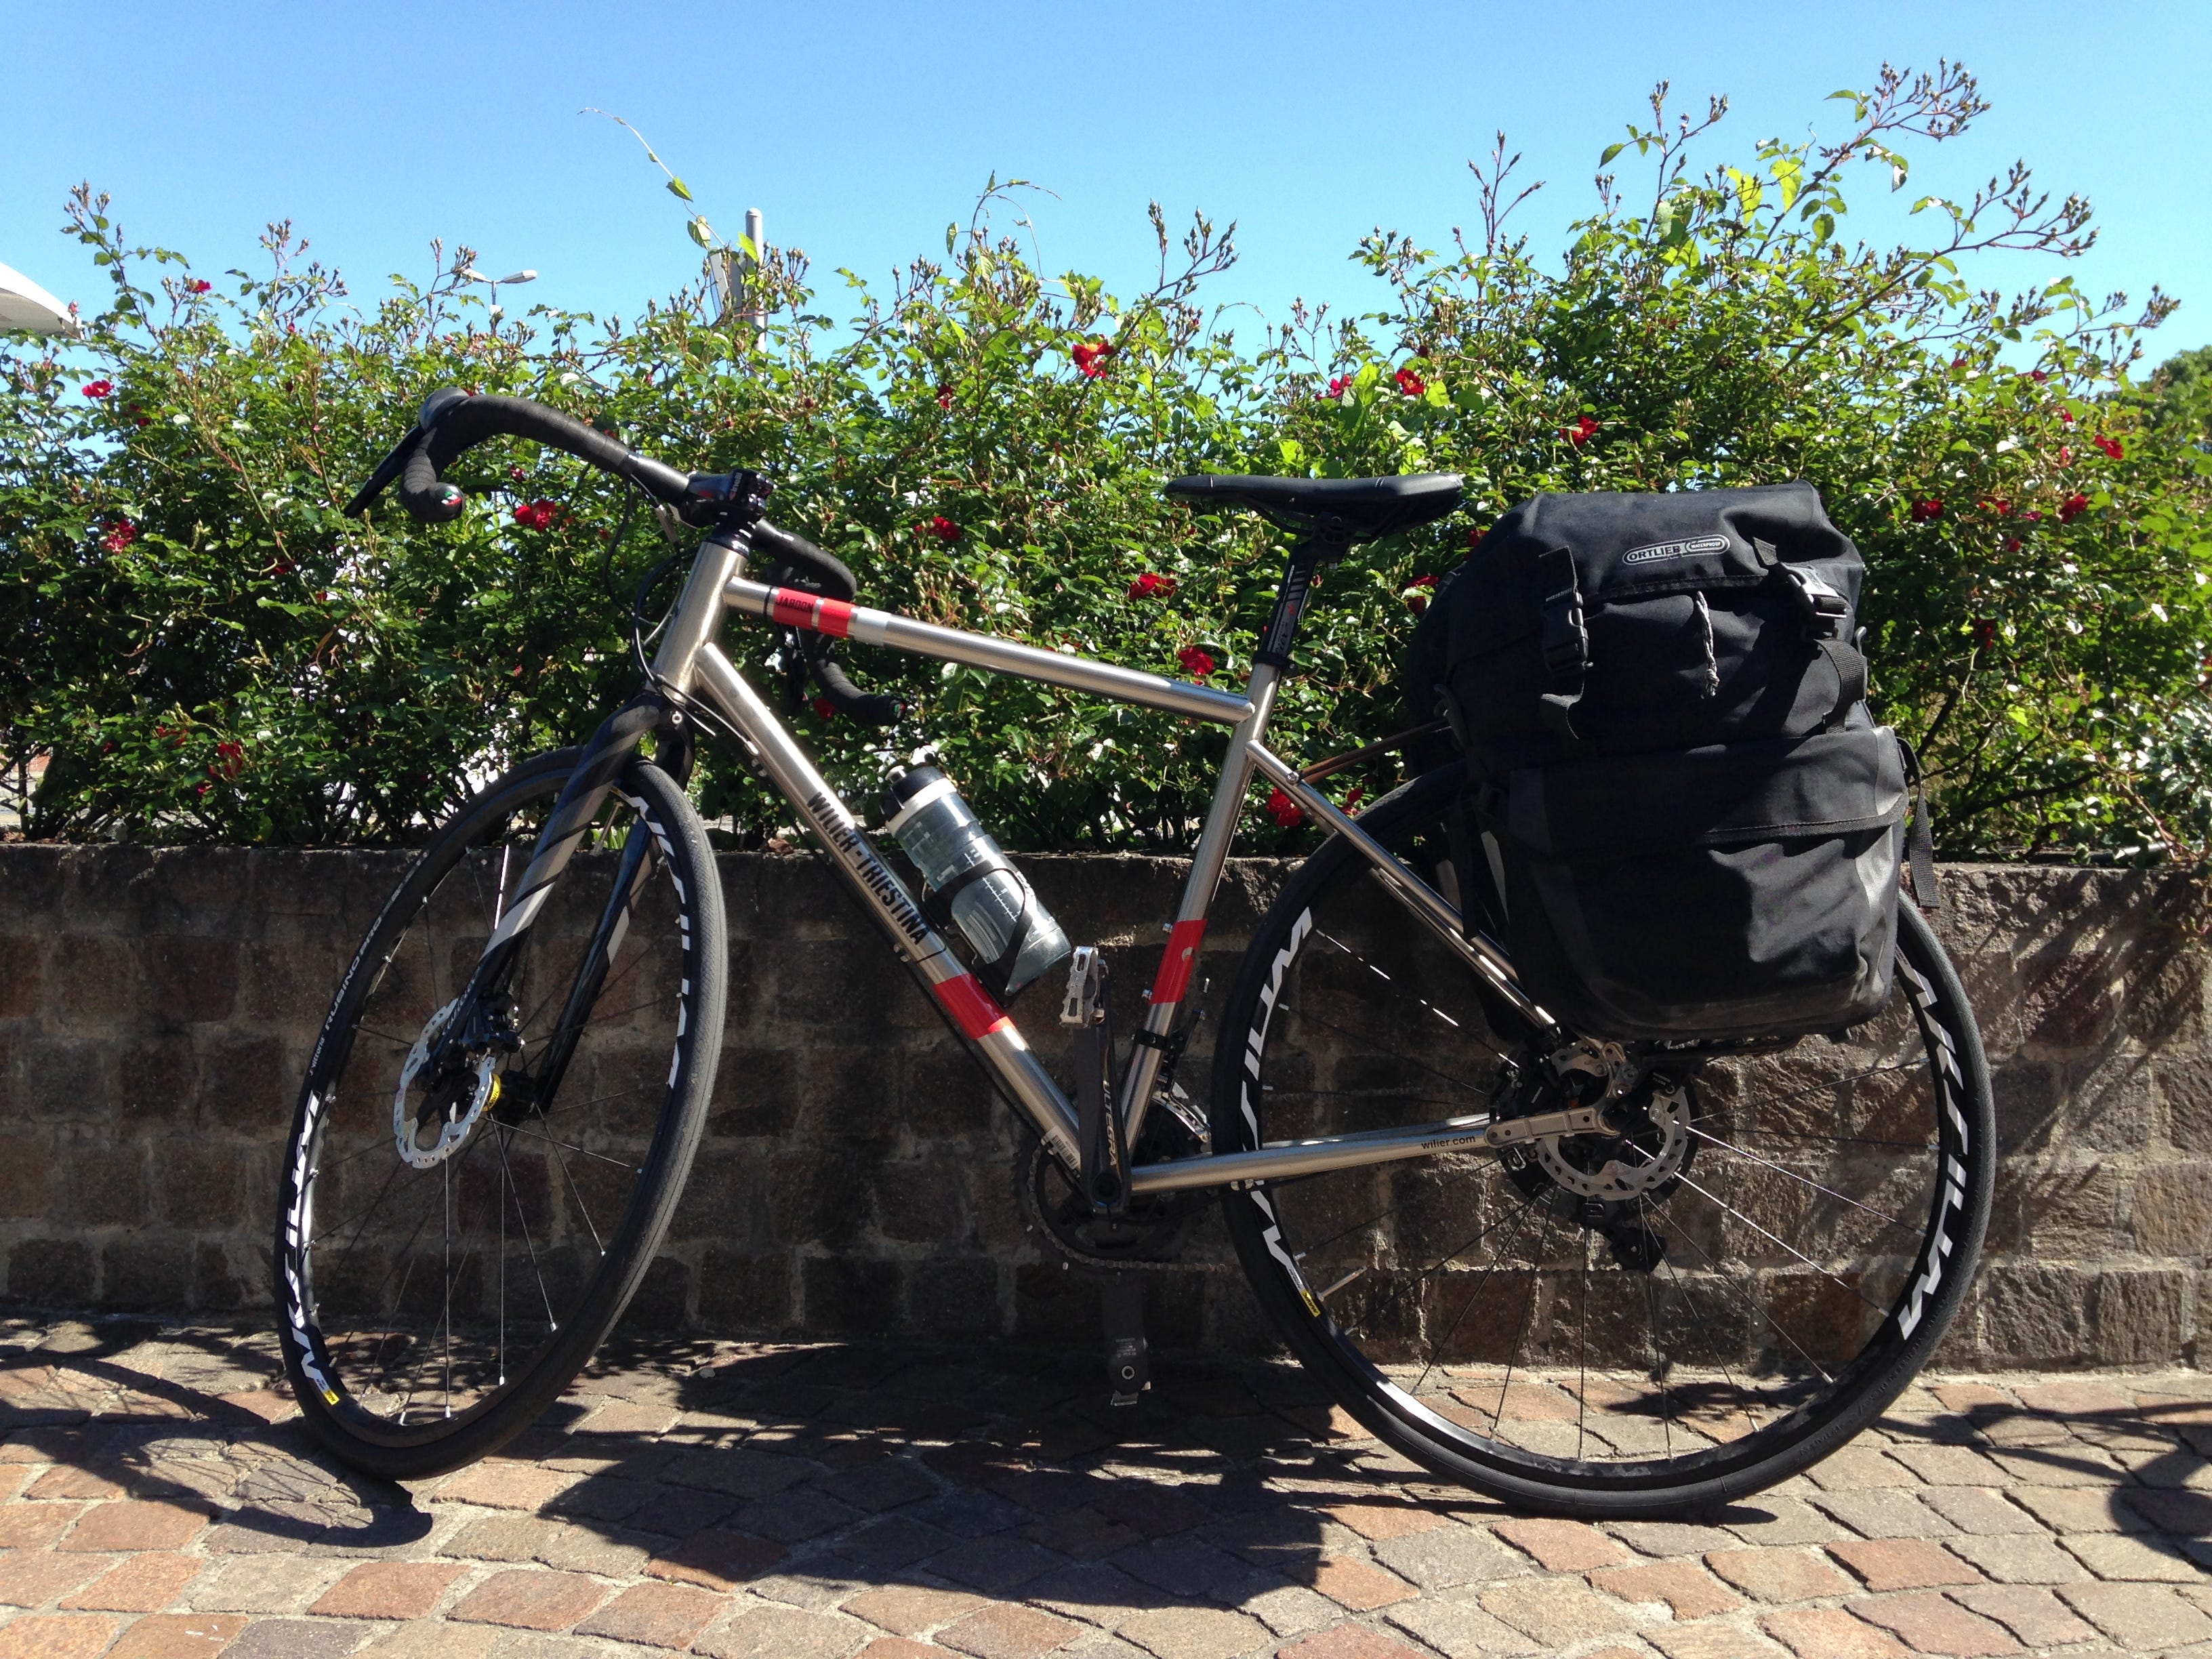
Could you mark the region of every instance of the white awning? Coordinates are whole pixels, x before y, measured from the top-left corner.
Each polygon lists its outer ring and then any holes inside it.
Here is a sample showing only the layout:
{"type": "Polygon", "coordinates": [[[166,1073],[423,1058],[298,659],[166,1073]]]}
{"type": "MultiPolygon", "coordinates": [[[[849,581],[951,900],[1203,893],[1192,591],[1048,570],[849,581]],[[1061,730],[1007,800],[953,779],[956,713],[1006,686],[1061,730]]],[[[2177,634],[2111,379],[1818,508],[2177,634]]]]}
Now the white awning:
{"type": "Polygon", "coordinates": [[[33,282],[4,264],[0,264],[0,330],[21,329],[41,334],[75,337],[81,330],[65,305],[33,282]]]}

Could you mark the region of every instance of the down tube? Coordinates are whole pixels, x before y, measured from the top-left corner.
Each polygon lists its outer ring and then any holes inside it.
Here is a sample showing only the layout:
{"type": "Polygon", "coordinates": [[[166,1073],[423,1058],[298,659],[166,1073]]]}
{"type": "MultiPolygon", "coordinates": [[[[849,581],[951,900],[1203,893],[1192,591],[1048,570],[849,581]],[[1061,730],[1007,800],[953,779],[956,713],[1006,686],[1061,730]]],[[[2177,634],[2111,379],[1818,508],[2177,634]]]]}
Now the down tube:
{"type": "Polygon", "coordinates": [[[964,1036],[975,1043],[1014,1102],[1068,1170],[1078,1168],[1076,1115],[1012,1019],[947,948],[830,786],[718,647],[709,642],[696,657],[694,688],[741,737],[750,754],[823,844],[874,918],[964,1036]]]}

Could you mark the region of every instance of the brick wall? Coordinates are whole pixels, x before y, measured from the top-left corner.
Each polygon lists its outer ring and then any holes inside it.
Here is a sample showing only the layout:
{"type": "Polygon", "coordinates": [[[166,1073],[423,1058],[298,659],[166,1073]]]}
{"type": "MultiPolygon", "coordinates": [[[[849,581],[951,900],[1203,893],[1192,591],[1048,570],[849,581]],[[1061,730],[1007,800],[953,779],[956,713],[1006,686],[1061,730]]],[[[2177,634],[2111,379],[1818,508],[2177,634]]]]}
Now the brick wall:
{"type": "MultiPolygon", "coordinates": [[[[17,1304],[185,1310],[264,1307],[278,1159],[307,1048],[347,954],[404,862],[396,854],[70,848],[0,846],[0,1291],[17,1304]]],[[[811,858],[726,858],[733,993],[715,1117],[669,1243],[636,1310],[647,1322],[738,1331],[992,1331],[1050,1340],[1095,1340],[1096,1297],[1026,1238],[1013,1190],[1017,1129],[927,1004],[811,858]]],[[[2212,1231],[2212,1060],[2205,958],[2160,921],[2174,898],[2152,874],[2022,867],[1951,868],[1944,937],[1966,975],[1991,1056],[2005,1159],[1984,1276],[1947,1358],[1983,1366],[2194,1362],[2212,1231]]],[[[1024,864],[1072,937],[1108,945],[1127,1030],[1181,877],[1170,860],[1038,857],[1024,864]]],[[[1267,1340],[1215,1222],[1151,1301],[1156,1340],[1242,1350],[1267,1340]]],[[[1233,865],[1206,951],[1215,1003],[1279,870],[1261,861],[1233,865]]],[[[1202,1093],[1206,1054],[1194,1050],[1185,1075],[1202,1093]]]]}

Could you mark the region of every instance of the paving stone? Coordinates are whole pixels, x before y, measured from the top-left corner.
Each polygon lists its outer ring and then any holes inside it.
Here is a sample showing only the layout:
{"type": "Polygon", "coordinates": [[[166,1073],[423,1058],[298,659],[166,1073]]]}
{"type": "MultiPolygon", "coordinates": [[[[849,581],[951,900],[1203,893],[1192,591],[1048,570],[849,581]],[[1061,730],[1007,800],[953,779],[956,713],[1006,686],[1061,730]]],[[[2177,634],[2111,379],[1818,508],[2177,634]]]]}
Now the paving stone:
{"type": "Polygon", "coordinates": [[[1710,1621],[1705,1623],[1655,1627],[1642,1633],[1669,1659],[1778,1659],[1782,1650],[1772,1642],[1753,1632],[1727,1622],[1710,1621]]]}
{"type": "Polygon", "coordinates": [[[32,1615],[20,1617],[0,1627],[0,1659],[92,1659],[107,1650],[121,1622],[114,1618],[90,1614],[32,1615]]]}
{"type": "Polygon", "coordinates": [[[1366,1612],[1413,1597],[1418,1593],[1401,1578],[1355,1555],[1324,1555],[1316,1565],[1311,1577],[1312,1588],[1328,1598],[1352,1612],[1366,1612]]]}
{"type": "MultiPolygon", "coordinates": [[[[752,1606],[736,1611],[694,1641],[693,1650],[716,1659],[841,1659],[860,1649],[871,1635],[866,1626],[850,1618],[783,1607],[752,1606]]],[[[933,1653],[939,1650],[923,1646],[921,1652],[933,1653]]]]}
{"type": "Polygon", "coordinates": [[[215,1659],[239,1637],[250,1621],[247,1616],[236,1614],[188,1613],[147,1615],[131,1623],[102,1659],[215,1659]]]}
{"type": "MultiPolygon", "coordinates": [[[[860,1659],[939,1659],[945,1650],[932,1644],[896,1636],[875,1638],[860,1650],[860,1659]]],[[[1130,1649],[1130,1654],[1136,1654],[1138,1650],[1130,1649]]]]}
{"type": "Polygon", "coordinates": [[[1784,1609],[1762,1615],[1759,1623],[1767,1634],[1801,1659],[1910,1659],[1909,1650],[1886,1631],[1871,1626],[1839,1607],[1784,1609]]]}
{"type": "Polygon", "coordinates": [[[1233,1610],[1257,1618],[1279,1637],[1295,1636],[1333,1625],[1343,1619],[1343,1610],[1334,1602],[1304,1585],[1280,1583],[1247,1595],[1233,1603],[1233,1610]]]}
{"type": "Polygon", "coordinates": [[[1915,1539],[1869,1539],[1831,1544],[1828,1553],[1864,1583],[1869,1590],[1878,1592],[1913,1589],[1981,1582],[1983,1576],[1976,1567],[1930,1540],[1915,1539]]]}
{"type": "Polygon", "coordinates": [[[1383,1565],[1425,1589],[1434,1590],[1520,1576],[1531,1571],[1524,1556],[1502,1545],[1480,1528],[1454,1522],[1436,1528],[1390,1538],[1374,1545],[1372,1553],[1383,1565]]]}
{"type": "Polygon", "coordinates": [[[187,1606],[197,1610],[281,1613],[301,1610],[349,1570],[343,1563],[307,1559],[295,1556],[272,1554],[220,1558],[211,1564],[210,1571],[192,1582],[182,1599],[187,1606]]]}
{"type": "Polygon", "coordinates": [[[1911,1468],[1884,1455],[1883,1449],[1861,1442],[1844,1446],[1806,1472],[1808,1479],[1824,1491],[1857,1492],[1866,1489],[1917,1486],[1920,1479],[1911,1468]]]}
{"type": "Polygon", "coordinates": [[[1890,1631],[1917,1652],[1964,1656],[2009,1655],[2022,1651],[2021,1644],[2007,1629],[1937,1592],[1925,1591],[1861,1599],[1845,1604],[1852,1614],[1875,1626],[1890,1631]]]}
{"type": "Polygon", "coordinates": [[[1486,1611],[1472,1594],[1452,1596],[1429,1596],[1393,1607],[1385,1614],[1389,1621],[1452,1659],[1469,1659],[1470,1656],[1532,1654],[1545,1651],[1543,1645],[1486,1611]]]}
{"type": "Polygon", "coordinates": [[[1869,1539],[1923,1539],[1952,1535],[1957,1530],[1950,1522],[1920,1501],[1911,1491],[1893,1489],[1862,1492],[1820,1492],[1808,1500],[1847,1528],[1869,1539]]]}
{"type": "Polygon", "coordinates": [[[1962,1534],[1970,1536],[2036,1534],[2043,1530],[2033,1516],[2011,1503],[1999,1491],[1973,1486],[1931,1486],[1916,1494],[1920,1500],[1962,1534]]]}
{"type": "Polygon", "coordinates": [[[1626,1565],[1634,1559],[1619,1542],[1584,1522],[1544,1518],[1516,1518],[1492,1522],[1491,1529],[1496,1535],[1535,1559],[1541,1566],[1551,1571],[1579,1571],[1598,1567],[1626,1565]]]}
{"type": "Polygon", "coordinates": [[[2117,1504],[2111,1490],[2097,1488],[2014,1487],[2006,1492],[2009,1499],[2034,1516],[2040,1523],[2063,1535],[2152,1529],[2149,1523],[2134,1511],[2117,1504]]]}
{"type": "Polygon", "coordinates": [[[940,1646],[975,1656],[977,1659],[1036,1659],[1064,1646],[1083,1631],[1083,1626],[1037,1608],[1009,1602],[992,1602],[971,1611],[939,1632],[933,1639],[940,1646]]]}
{"type": "Polygon", "coordinates": [[[2018,1640],[2035,1649],[2094,1640],[2098,1633],[2049,1589],[2022,1583],[2007,1583],[1965,1588],[1950,1592],[1954,1599],[1969,1609],[2005,1626],[2018,1640]]]}
{"type": "Polygon", "coordinates": [[[165,1553],[153,1552],[126,1558],[101,1577],[64,1596],[58,1605],[65,1610],[148,1613],[161,1610],[176,1600],[183,1589],[209,1565],[204,1559],[165,1553]]]}
{"type": "Polygon", "coordinates": [[[844,1601],[844,1610],[872,1624],[905,1638],[921,1637],[986,1604],[983,1598],[969,1594],[933,1589],[925,1586],[897,1584],[869,1589],[844,1601]]]}
{"type": "Polygon", "coordinates": [[[114,1563],[108,1558],[25,1549],[0,1554],[0,1606],[40,1607],[98,1574],[106,1572],[114,1563]]]}
{"type": "Polygon", "coordinates": [[[1617,1604],[1598,1595],[1578,1579],[1528,1578],[1489,1588],[1478,1597],[1482,1609],[1549,1647],[1559,1647],[1589,1640],[1629,1627],[1631,1622],[1617,1604]]]}
{"type": "Polygon", "coordinates": [[[234,1643],[222,1650],[223,1659],[341,1659],[354,1653],[379,1627],[367,1624],[298,1619],[263,1619],[250,1624],[234,1643]]]}
{"type": "Polygon", "coordinates": [[[434,1608],[465,1569],[457,1565],[441,1562],[369,1562],[352,1569],[312,1604],[311,1612],[326,1616],[378,1620],[410,1620],[423,1617],[434,1608]]]}
{"type": "Polygon", "coordinates": [[[602,1636],[617,1641],[671,1649],[684,1649],[725,1609],[722,1597],[694,1587],[669,1583],[649,1583],[633,1586],[622,1591],[576,1626],[579,1634],[602,1636]]]}
{"type": "Polygon", "coordinates": [[[2060,1542],[2100,1578],[2110,1580],[2195,1583],[2200,1580],[2202,1574],[2172,1544],[2161,1545],[2147,1538],[2121,1534],[2094,1534],[2062,1538],[2060,1542]]]}
{"type": "Polygon", "coordinates": [[[927,1570],[936,1576],[988,1595],[1004,1595],[1064,1562],[1061,1559],[1020,1539],[986,1538],[966,1542],[929,1559],[927,1570]]]}
{"type": "Polygon", "coordinates": [[[607,1588],[583,1576],[534,1569],[507,1569],[495,1573],[466,1594],[448,1615],[455,1620],[501,1625],[542,1631],[567,1630],[594,1609],[607,1595],[607,1588]]]}
{"type": "Polygon", "coordinates": [[[1822,1552],[1808,1549],[1736,1549],[1713,1552],[1705,1558],[1706,1565],[1733,1587],[1759,1600],[1771,1602],[1799,1601],[1849,1593],[1855,1586],[1822,1552]]]}
{"type": "Polygon", "coordinates": [[[1768,1492],[1731,1505],[1721,1519],[1723,1528],[1747,1544],[1760,1546],[1787,1546],[1824,1543],[1848,1534],[1833,1518],[1813,1508],[1801,1498],[1768,1492]]]}
{"type": "Polygon", "coordinates": [[[712,1590],[731,1590],[763,1576],[786,1556],[784,1547],[746,1534],[721,1529],[712,1529],[692,1536],[672,1552],[648,1559],[641,1571],[647,1575],[674,1582],[691,1583],[712,1590]]]}
{"type": "Polygon", "coordinates": [[[2006,1476],[2002,1468],[1978,1449],[1968,1446],[1948,1444],[1906,1443],[1885,1447],[1886,1456],[1907,1469],[1923,1481],[1936,1486],[1994,1487],[2005,1484],[2006,1476]]]}
{"type": "Polygon", "coordinates": [[[1323,1512],[1374,1542],[1394,1539],[1450,1524],[1448,1517],[1426,1506],[1409,1502],[1364,1500],[1325,1505],[1323,1512]]]}
{"type": "Polygon", "coordinates": [[[1275,1659],[1423,1659],[1413,1650],[1369,1626],[1346,1624],[1305,1637],[1279,1650],[1275,1659]]]}
{"type": "Polygon", "coordinates": [[[181,1549],[205,1528],[208,1517],[205,1511],[165,1501],[127,1498],[92,1504],[55,1547],[63,1551],[125,1552],[181,1549]]]}
{"type": "Polygon", "coordinates": [[[1994,1581],[2012,1584],[2052,1584],[2080,1581],[2090,1576],[2077,1560],[2045,1535],[2002,1534],[1985,1536],[1966,1535],[1945,1540],[1947,1547],[1994,1581]]]}
{"type": "Polygon", "coordinates": [[[1598,1570],[1588,1575],[1589,1582],[1596,1589],[1631,1603],[1664,1604],[1676,1620],[1690,1621],[1735,1610],[1743,1605],[1741,1599],[1693,1561],[1668,1560],[1633,1567],[1598,1570]]]}

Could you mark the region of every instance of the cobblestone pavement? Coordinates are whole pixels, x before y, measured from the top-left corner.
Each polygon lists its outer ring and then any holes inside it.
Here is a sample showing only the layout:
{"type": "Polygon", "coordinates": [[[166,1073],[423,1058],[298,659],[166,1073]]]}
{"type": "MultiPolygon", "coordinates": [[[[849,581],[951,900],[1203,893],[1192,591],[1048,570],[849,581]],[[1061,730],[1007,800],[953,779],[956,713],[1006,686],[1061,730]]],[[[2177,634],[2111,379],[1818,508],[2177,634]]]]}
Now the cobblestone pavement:
{"type": "Polygon", "coordinates": [[[1109,1409],[1095,1359],[995,1346],[678,1345],[624,1355],[588,1376],[515,1452],[410,1491],[348,1476],[308,1448],[274,1381],[273,1339],[258,1330],[109,1321],[0,1326],[0,1659],[568,1659],[686,1650],[724,1659],[914,1659],[949,1650],[981,1659],[1371,1658],[1550,1652],[1589,1659],[2212,1651],[2212,1374],[1932,1378],[1867,1436],[1808,1476],[1699,1523],[1603,1525],[1529,1519],[1422,1479],[1329,1411],[1291,1368],[1165,1364],[1155,1395],[1130,1412],[1109,1409]]]}

